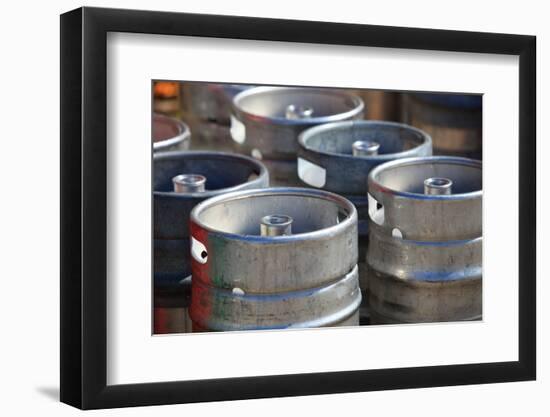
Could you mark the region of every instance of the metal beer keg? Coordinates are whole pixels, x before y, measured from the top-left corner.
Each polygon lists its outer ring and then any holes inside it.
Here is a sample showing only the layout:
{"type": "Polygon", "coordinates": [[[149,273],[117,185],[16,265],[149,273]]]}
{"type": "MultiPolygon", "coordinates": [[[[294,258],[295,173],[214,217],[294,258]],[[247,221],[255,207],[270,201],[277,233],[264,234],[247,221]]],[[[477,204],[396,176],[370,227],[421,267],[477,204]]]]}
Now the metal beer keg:
{"type": "Polygon", "coordinates": [[[181,86],[183,101],[183,113],[200,120],[228,126],[230,122],[231,109],[233,97],[239,93],[253,87],[249,85],[195,82],[183,82],[181,86]]]}
{"type": "MultiPolygon", "coordinates": [[[[268,171],[260,162],[245,156],[212,152],[171,152],[154,155],[154,265],[155,307],[171,308],[186,307],[190,282],[184,279],[191,274],[190,251],[189,215],[194,206],[208,198],[229,192],[265,187],[269,185],[268,171]]],[[[169,311],[159,311],[158,318],[174,320],[169,311]]],[[[164,323],[154,323],[159,329],[172,328],[164,323]]],[[[155,308],[155,320],[158,315],[155,308]]]]}
{"type": "Polygon", "coordinates": [[[481,160],[482,156],[482,97],[478,95],[436,94],[405,94],[403,107],[404,121],[409,124],[425,131],[431,135],[433,141],[434,155],[448,155],[472,158],[481,160]]]}
{"type": "Polygon", "coordinates": [[[155,153],[180,150],[185,150],[189,148],[191,140],[191,134],[189,129],[185,123],[173,118],[159,114],[153,114],[152,128],[153,134],[153,149],[155,153]]]}
{"type": "Polygon", "coordinates": [[[212,198],[196,206],[191,213],[192,292],[190,312],[194,331],[255,330],[353,325],[358,324],[358,309],[361,299],[358,281],[357,258],[357,213],[355,207],[343,197],[320,190],[293,188],[272,188],[237,192],[212,198]]]}
{"type": "Polygon", "coordinates": [[[369,193],[369,244],[367,257],[371,319],[374,323],[401,323],[436,322],[480,319],[482,314],[482,166],[480,161],[456,157],[428,157],[397,160],[379,166],[370,172],[368,183],[369,193]]]}
{"type": "Polygon", "coordinates": [[[299,184],[296,172],[296,158],[298,150],[298,135],[307,128],[324,123],[363,118],[364,103],[358,96],[339,90],[313,88],[279,87],[256,87],[237,94],[233,101],[233,115],[231,119],[231,136],[238,145],[241,152],[262,160],[269,166],[272,183],[278,185],[295,185],[299,184]]]}
{"type": "Polygon", "coordinates": [[[235,142],[231,139],[230,130],[230,120],[232,101],[236,94],[252,87],[248,85],[194,82],[182,82],[181,86],[182,102],[182,119],[189,124],[193,133],[193,141],[190,147],[194,150],[206,150],[235,152],[235,142]]]}
{"type": "Polygon", "coordinates": [[[366,290],[367,292],[366,253],[368,242],[368,211],[367,180],[369,172],[375,167],[385,162],[401,158],[419,156],[430,156],[432,152],[430,136],[415,128],[394,122],[372,121],[346,121],[317,126],[304,131],[299,138],[298,175],[303,182],[310,186],[323,189],[343,195],[354,203],[358,211],[359,225],[359,263],[360,283],[363,294],[363,304],[361,314],[362,322],[366,322],[368,318],[366,290]]]}

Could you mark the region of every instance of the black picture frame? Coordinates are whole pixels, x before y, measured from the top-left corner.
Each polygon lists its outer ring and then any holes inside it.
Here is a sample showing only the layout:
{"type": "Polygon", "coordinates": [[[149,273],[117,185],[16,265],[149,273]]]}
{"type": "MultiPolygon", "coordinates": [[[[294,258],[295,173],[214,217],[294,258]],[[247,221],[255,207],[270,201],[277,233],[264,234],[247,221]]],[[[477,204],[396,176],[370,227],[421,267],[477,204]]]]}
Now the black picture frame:
{"type": "Polygon", "coordinates": [[[79,408],[86,409],[290,396],[532,380],[536,377],[536,38],[532,36],[289,20],[95,8],[81,8],[61,15],[61,357],[61,401],[79,408]],[[519,56],[519,317],[519,361],[506,362],[267,376],[107,386],[106,382],[107,366],[106,260],[107,226],[106,56],[107,32],[122,32],[294,42],[515,55],[519,56]]]}

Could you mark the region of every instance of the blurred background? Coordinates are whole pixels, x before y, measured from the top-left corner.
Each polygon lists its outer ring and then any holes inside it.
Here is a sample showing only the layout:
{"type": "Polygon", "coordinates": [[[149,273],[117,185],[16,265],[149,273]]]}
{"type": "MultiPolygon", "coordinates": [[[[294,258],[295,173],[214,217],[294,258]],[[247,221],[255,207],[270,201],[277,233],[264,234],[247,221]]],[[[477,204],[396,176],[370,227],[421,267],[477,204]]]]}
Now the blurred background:
{"type": "MultiPolygon", "coordinates": [[[[342,90],[360,97],[365,104],[364,119],[400,122],[419,128],[432,136],[434,155],[453,155],[482,160],[482,96],[438,93],[416,93],[360,89],[342,90]]],[[[184,122],[189,127],[192,134],[190,149],[197,150],[241,151],[231,138],[230,132],[232,101],[235,95],[252,87],[252,85],[193,82],[163,81],[154,81],[153,86],[154,103],[153,108],[155,113],[173,117],[184,122]]]]}

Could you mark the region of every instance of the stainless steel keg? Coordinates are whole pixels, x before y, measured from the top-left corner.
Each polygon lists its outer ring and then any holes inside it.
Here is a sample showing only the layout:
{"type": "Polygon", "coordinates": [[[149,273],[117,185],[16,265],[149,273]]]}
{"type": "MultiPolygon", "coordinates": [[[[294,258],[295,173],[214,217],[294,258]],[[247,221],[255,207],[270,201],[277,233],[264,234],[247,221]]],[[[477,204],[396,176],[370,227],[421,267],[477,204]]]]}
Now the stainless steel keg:
{"type": "Polygon", "coordinates": [[[191,132],[185,123],[173,118],[159,114],[153,114],[152,129],[153,149],[155,153],[180,150],[185,150],[189,148],[191,140],[191,132]]]}
{"type": "Polygon", "coordinates": [[[192,150],[206,150],[230,152],[236,152],[236,143],[231,139],[230,130],[230,120],[232,101],[236,94],[252,87],[248,85],[194,82],[182,82],[181,86],[182,102],[181,117],[190,127],[193,134],[192,150]]]}
{"type": "Polygon", "coordinates": [[[366,259],[366,252],[368,244],[368,211],[367,180],[369,172],[376,166],[395,159],[418,156],[430,156],[432,152],[431,138],[425,133],[413,127],[393,122],[373,121],[346,121],[320,125],[304,131],[299,137],[298,174],[302,182],[310,186],[323,189],[343,195],[355,204],[358,211],[359,225],[359,268],[361,288],[363,292],[362,321],[368,320],[367,301],[366,292],[367,288],[366,259]]]}
{"type": "Polygon", "coordinates": [[[190,120],[186,117],[184,122],[188,123],[190,128],[193,133],[193,140],[190,147],[191,150],[211,151],[222,152],[238,152],[235,142],[231,138],[229,126],[207,121],[203,121],[196,119],[190,120]]]}
{"type": "Polygon", "coordinates": [[[403,120],[407,123],[423,130],[431,135],[433,142],[434,154],[467,157],[481,160],[482,156],[482,97],[478,95],[440,94],[404,94],[403,99],[403,120]]]}
{"type": "Polygon", "coordinates": [[[201,82],[183,82],[181,85],[181,91],[183,106],[182,110],[185,115],[203,122],[212,122],[221,125],[229,126],[230,122],[231,109],[233,97],[239,93],[253,87],[249,85],[241,84],[207,83],[201,82]]]}
{"type": "Polygon", "coordinates": [[[256,87],[238,94],[233,101],[233,115],[231,119],[231,136],[242,152],[264,161],[269,161],[272,183],[284,185],[295,185],[299,184],[296,172],[296,157],[298,150],[298,135],[307,128],[324,123],[362,118],[364,107],[362,100],[357,96],[340,90],[312,88],[280,87],[256,87]],[[293,177],[288,177],[290,171],[293,177]]]}
{"type": "Polygon", "coordinates": [[[376,323],[401,323],[434,322],[480,319],[482,314],[482,166],[480,161],[456,157],[428,157],[397,160],[379,166],[370,172],[368,181],[369,195],[369,244],[367,256],[371,320],[376,323]]]}
{"type": "Polygon", "coordinates": [[[190,276],[179,282],[177,286],[166,287],[155,287],[153,292],[154,296],[153,309],[153,334],[160,334],[185,333],[192,333],[192,323],[189,314],[191,280],[191,276],[190,276]]]}
{"type": "MultiPolygon", "coordinates": [[[[191,211],[195,205],[211,197],[234,191],[267,187],[269,183],[268,172],[262,164],[252,158],[240,155],[211,152],[169,152],[154,155],[154,273],[155,295],[155,307],[166,308],[186,308],[190,282],[184,280],[191,274],[189,218],[191,211]]],[[[165,332],[173,328],[163,321],[155,324],[155,329],[165,332]]],[[[164,317],[171,320],[169,311],[160,312],[154,316],[160,320],[164,317]]],[[[173,331],[182,331],[178,328],[173,331]]]]}
{"type": "Polygon", "coordinates": [[[272,188],[237,192],[212,198],[196,206],[191,213],[192,292],[190,312],[194,331],[256,330],[351,325],[358,324],[358,309],[361,299],[358,281],[357,258],[357,213],[355,207],[343,197],[320,190],[293,188],[272,188]]]}

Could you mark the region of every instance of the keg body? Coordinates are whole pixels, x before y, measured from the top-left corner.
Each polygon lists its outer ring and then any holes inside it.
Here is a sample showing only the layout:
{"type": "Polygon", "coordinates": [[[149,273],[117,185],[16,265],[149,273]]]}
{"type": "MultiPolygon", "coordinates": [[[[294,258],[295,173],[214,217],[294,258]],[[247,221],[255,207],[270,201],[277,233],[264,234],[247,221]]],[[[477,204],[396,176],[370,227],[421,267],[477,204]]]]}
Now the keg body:
{"type": "Polygon", "coordinates": [[[456,157],[427,157],[404,159],[386,163],[372,170],[369,176],[369,245],[367,255],[369,290],[369,300],[372,321],[376,323],[402,323],[435,322],[481,319],[482,309],[482,168],[479,161],[456,157]],[[435,179],[442,185],[445,179],[452,184],[452,193],[447,193],[442,189],[436,195],[426,191],[424,182],[435,179]]]}
{"type": "Polygon", "coordinates": [[[191,293],[191,276],[188,277],[178,282],[178,285],[166,286],[156,286],[153,293],[154,297],[153,310],[153,334],[159,334],[188,333],[192,332],[192,323],[189,316],[189,309],[191,293]]]}
{"type": "Polygon", "coordinates": [[[191,132],[186,124],[176,119],[160,114],[153,114],[152,126],[153,136],[153,149],[155,153],[182,150],[186,150],[189,148],[191,140],[191,132]]]}
{"type": "Polygon", "coordinates": [[[184,314],[189,306],[190,288],[190,279],[185,279],[191,275],[189,217],[194,206],[211,197],[233,191],[265,187],[269,185],[269,179],[267,171],[260,162],[246,156],[213,152],[168,152],[154,156],[154,241],[153,254],[155,301],[155,333],[181,332],[192,329],[188,320],[184,320],[184,314]],[[201,176],[206,179],[204,191],[183,193],[175,192],[174,178],[183,174],[201,176]]]}
{"type": "Polygon", "coordinates": [[[192,150],[207,150],[229,152],[236,152],[235,143],[231,138],[230,131],[230,119],[232,102],[234,95],[252,87],[247,85],[231,84],[222,84],[185,82],[181,84],[182,104],[182,118],[190,127],[193,134],[192,150]]]}
{"type": "Polygon", "coordinates": [[[194,82],[183,82],[181,86],[183,101],[183,113],[193,118],[206,122],[212,122],[221,125],[229,126],[230,120],[232,101],[235,95],[252,87],[251,85],[233,84],[212,83],[194,82]]]}
{"type": "Polygon", "coordinates": [[[210,199],[195,207],[191,215],[192,241],[192,294],[190,312],[194,330],[228,331],[233,330],[253,330],[350,325],[358,323],[358,309],[361,298],[358,283],[357,258],[357,215],[354,206],[347,200],[334,194],[316,190],[293,188],[272,188],[232,193],[210,199]],[[261,223],[265,217],[274,217],[292,220],[292,234],[276,235],[262,234],[261,223]]]}
{"type": "Polygon", "coordinates": [[[469,95],[423,94],[406,94],[403,99],[404,103],[403,107],[404,121],[409,124],[425,131],[431,135],[433,142],[434,154],[465,157],[482,160],[482,96],[469,95]]]}
{"type": "Polygon", "coordinates": [[[196,119],[191,120],[185,117],[186,122],[188,122],[193,134],[193,140],[190,149],[204,151],[227,152],[236,153],[237,151],[234,141],[231,139],[229,126],[220,124],[214,122],[204,121],[196,119]]]}
{"type": "MultiPolygon", "coordinates": [[[[418,156],[430,156],[432,152],[430,136],[414,127],[392,122],[374,121],[347,121],[327,124],[311,128],[303,132],[299,137],[298,172],[301,181],[310,186],[337,193],[349,199],[357,207],[359,223],[359,268],[361,288],[364,296],[364,305],[367,301],[366,292],[368,287],[366,269],[366,252],[368,245],[368,210],[367,181],[370,170],[381,164],[396,159],[418,156]],[[353,147],[358,141],[375,145],[376,154],[353,155],[353,147]]],[[[366,318],[368,314],[365,310],[362,314],[366,318]]]]}
{"type": "Polygon", "coordinates": [[[270,174],[274,183],[280,185],[298,185],[299,181],[296,172],[296,160],[298,149],[298,137],[301,132],[310,127],[324,123],[362,118],[364,107],[362,100],[358,97],[343,91],[311,88],[277,87],[256,87],[238,94],[233,101],[233,114],[231,120],[231,135],[240,152],[247,154],[264,161],[271,167],[270,174]]]}

